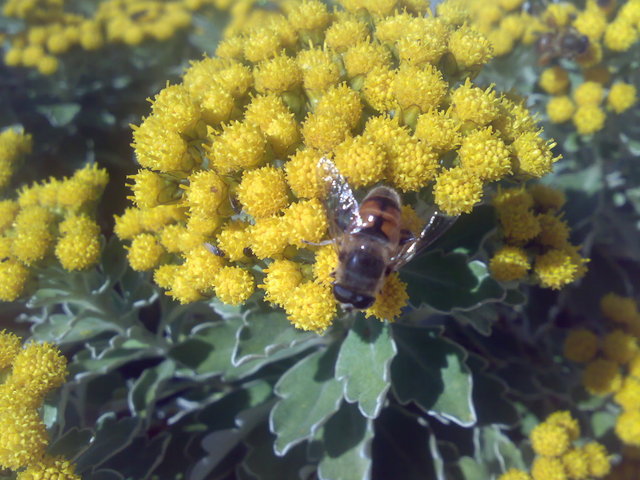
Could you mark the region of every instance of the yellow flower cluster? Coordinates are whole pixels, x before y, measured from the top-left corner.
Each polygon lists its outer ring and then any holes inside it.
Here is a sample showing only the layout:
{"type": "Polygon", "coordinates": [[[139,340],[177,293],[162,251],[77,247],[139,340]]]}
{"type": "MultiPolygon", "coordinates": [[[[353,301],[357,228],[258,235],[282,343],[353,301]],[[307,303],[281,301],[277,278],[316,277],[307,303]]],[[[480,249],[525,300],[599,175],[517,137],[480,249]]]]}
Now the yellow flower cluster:
{"type": "Polygon", "coordinates": [[[601,338],[589,330],[584,328],[571,330],[564,343],[564,357],[578,363],[585,363],[582,382],[585,388],[591,393],[601,395],[613,395],[613,400],[623,409],[616,422],[615,430],[622,443],[632,447],[640,447],[640,314],[635,301],[631,298],[623,297],[610,292],[602,298],[600,304],[603,315],[611,322],[607,333],[601,338]]]}
{"type": "Polygon", "coordinates": [[[584,81],[569,94],[568,93],[570,86],[568,72],[561,67],[557,66],[543,71],[540,81],[541,87],[552,95],[547,104],[546,109],[549,120],[553,123],[563,123],[572,120],[577,132],[583,135],[590,135],[604,128],[606,117],[604,105],[606,99],[606,109],[615,114],[619,114],[628,110],[637,103],[637,91],[634,85],[619,81],[609,85],[611,77],[607,70],[589,80],[584,81]],[[566,85],[561,79],[566,78],[566,85]]]}
{"type": "Polygon", "coordinates": [[[588,260],[580,256],[578,248],[569,242],[570,228],[563,219],[560,210],[565,201],[563,193],[537,183],[526,190],[522,188],[501,189],[494,197],[493,202],[499,221],[503,246],[495,252],[490,261],[490,272],[497,281],[514,281],[523,279],[532,272],[541,287],[558,289],[581,278],[586,272],[586,264],[588,260]]]}
{"type": "Polygon", "coordinates": [[[597,442],[591,442],[577,446],[573,444],[580,438],[580,428],[578,423],[568,411],[558,411],[553,413],[543,422],[537,425],[532,431],[530,435],[531,446],[536,455],[533,461],[530,473],[517,469],[511,469],[500,476],[497,480],[577,480],[590,478],[602,478],[609,474],[611,467],[609,458],[606,448],[597,442]]]}
{"type": "Polygon", "coordinates": [[[122,43],[129,45],[138,45],[147,40],[165,41],[192,24],[192,11],[198,10],[207,5],[212,5],[222,8],[228,8],[229,1],[219,0],[107,0],[101,1],[91,16],[85,16],[64,10],[64,0],[10,0],[5,5],[3,11],[6,16],[15,17],[26,20],[26,29],[9,37],[11,46],[5,53],[5,63],[9,66],[20,66],[37,69],[42,75],[52,75],[59,67],[59,57],[73,49],[93,51],[103,48],[107,44],[122,43]]]}
{"type": "Polygon", "coordinates": [[[66,366],[67,362],[56,347],[48,343],[30,343],[22,346],[19,338],[13,334],[5,331],[0,331],[0,371],[3,375],[4,382],[0,384],[0,468],[17,471],[17,478],[22,480],[52,478],[63,480],[79,480],[80,476],[74,474],[74,466],[63,457],[52,457],[46,454],[48,439],[45,425],[38,412],[43,404],[45,395],[63,384],[67,373],[66,366]]]}
{"type": "Polygon", "coordinates": [[[0,199],[0,301],[13,301],[23,293],[33,267],[52,261],[55,256],[64,269],[71,271],[86,269],[97,263],[101,252],[100,229],[93,217],[95,207],[108,181],[107,171],[93,164],[76,171],[71,177],[60,180],[55,178],[23,187],[17,192],[17,198],[0,199]]]}
{"type": "MultiPolygon", "coordinates": [[[[183,304],[215,295],[227,303],[242,304],[259,288],[268,301],[283,308],[298,328],[322,331],[330,325],[337,312],[329,275],[337,266],[337,255],[311,245],[328,239],[329,219],[325,210],[317,161],[329,156],[353,188],[365,189],[382,181],[404,193],[432,189],[437,205],[452,216],[470,211],[481,198],[484,184],[509,176],[539,177],[551,170],[553,143],[542,140],[533,118],[524,107],[491,89],[478,88],[468,78],[493,56],[487,41],[479,32],[428,13],[428,1],[345,2],[333,13],[319,0],[284,1],[281,12],[263,11],[252,16],[250,8],[233,7],[233,19],[213,57],[191,63],[179,84],[167,86],[152,101],[151,114],[134,127],[133,146],[142,169],[132,177],[133,207],[116,219],[116,234],[129,242],[129,262],[137,270],[154,270],[155,281],[183,304]],[[437,67],[446,56],[451,67],[446,74],[437,67]]],[[[405,284],[392,275],[369,314],[389,321],[398,316],[407,299],[405,284]]]]}
{"type": "MultiPolygon", "coordinates": [[[[620,68],[611,61],[616,53],[628,51],[640,39],[640,2],[633,0],[604,2],[588,0],[582,8],[565,1],[549,3],[538,15],[528,13],[522,1],[497,2],[488,7],[482,0],[455,0],[458,7],[473,27],[485,34],[492,44],[495,56],[510,54],[518,43],[530,45],[541,39],[547,47],[538,46],[541,63],[546,64],[561,58],[565,60],[561,65],[552,65],[542,71],[539,80],[540,88],[550,95],[545,109],[551,123],[563,123],[572,120],[577,132],[583,135],[590,135],[604,128],[607,110],[619,115],[637,102],[635,86],[616,79],[611,86],[612,77],[617,77],[620,68]],[[587,45],[585,52],[573,52],[563,45],[583,35],[587,45]],[[562,67],[569,68],[579,82],[570,94],[569,71],[562,67]],[[606,96],[606,108],[602,105],[606,96]]],[[[443,6],[444,11],[452,8],[443,6]]]]}
{"type": "Polygon", "coordinates": [[[12,176],[15,171],[18,164],[27,154],[31,153],[32,147],[32,139],[31,135],[11,129],[7,129],[0,133],[0,191],[8,186],[12,176]]]}

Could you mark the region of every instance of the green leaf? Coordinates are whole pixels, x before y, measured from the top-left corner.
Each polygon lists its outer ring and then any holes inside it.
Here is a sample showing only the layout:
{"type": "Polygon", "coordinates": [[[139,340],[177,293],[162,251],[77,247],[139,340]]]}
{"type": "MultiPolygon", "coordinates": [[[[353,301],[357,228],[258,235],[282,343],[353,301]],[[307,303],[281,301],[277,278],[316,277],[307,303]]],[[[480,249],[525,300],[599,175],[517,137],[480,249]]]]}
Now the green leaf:
{"type": "Polygon", "coordinates": [[[414,402],[430,414],[445,420],[450,420],[462,426],[469,426],[475,423],[476,415],[472,400],[472,377],[469,369],[465,363],[465,352],[461,347],[452,342],[440,337],[438,329],[414,327],[396,324],[392,326],[393,337],[399,350],[391,365],[392,387],[397,398],[404,404],[414,402]]]}
{"type": "Polygon", "coordinates": [[[132,440],[138,432],[141,426],[141,421],[137,418],[124,418],[117,420],[114,412],[109,412],[98,419],[96,423],[95,437],[89,448],[84,451],[76,461],[76,468],[78,473],[82,473],[88,470],[99,466],[122,450],[128,447],[132,440]]]}
{"type": "Polygon", "coordinates": [[[55,127],[63,127],[72,122],[81,109],[80,105],[76,103],[58,103],[60,104],[48,105],[39,105],[36,109],[39,113],[43,114],[49,121],[50,124],[55,127]]]}
{"type": "Polygon", "coordinates": [[[430,247],[431,250],[441,249],[446,252],[454,250],[461,253],[465,253],[471,256],[478,251],[482,242],[486,235],[494,229],[496,224],[496,215],[493,207],[486,205],[481,205],[474,208],[470,214],[461,215],[445,234],[430,247]]]}
{"type": "Polygon", "coordinates": [[[484,303],[501,301],[505,297],[504,289],[495,281],[489,277],[486,266],[478,261],[470,262],[466,255],[456,253],[444,254],[440,251],[434,251],[410,263],[400,271],[401,279],[408,283],[408,292],[411,303],[417,306],[424,304],[443,312],[449,312],[455,309],[471,309],[484,303]]]}
{"type": "Polygon", "coordinates": [[[165,431],[150,439],[142,437],[137,437],[129,446],[126,450],[122,451],[108,462],[108,466],[119,472],[126,473],[128,478],[133,479],[147,479],[156,469],[161,462],[171,439],[170,433],[165,431]],[[135,461],[132,461],[131,455],[135,451],[135,461]]]}
{"type": "Polygon", "coordinates": [[[371,463],[370,446],[373,436],[372,421],[362,416],[356,405],[342,402],[341,408],[327,421],[323,428],[323,441],[325,454],[318,466],[318,476],[320,480],[366,480],[370,478],[371,472],[371,463]]]}
{"type": "Polygon", "coordinates": [[[490,477],[484,465],[476,461],[472,458],[466,457],[461,457],[458,462],[458,466],[463,476],[464,480],[485,480],[490,477]]]}
{"type": "Polygon", "coordinates": [[[307,348],[322,341],[322,337],[312,332],[305,332],[295,329],[287,319],[285,314],[281,312],[264,313],[260,312],[252,312],[245,318],[246,324],[241,327],[238,335],[236,347],[233,353],[233,365],[238,366],[249,361],[265,359],[282,350],[287,350],[290,356],[294,355],[307,348]]]}
{"type": "Polygon", "coordinates": [[[617,418],[619,414],[618,412],[603,411],[599,411],[592,414],[590,419],[591,427],[593,434],[594,438],[600,438],[613,429],[616,423],[617,418]]]}
{"type": "Polygon", "coordinates": [[[475,355],[471,355],[467,358],[466,363],[473,372],[473,404],[476,411],[478,424],[483,425],[490,425],[515,426],[519,420],[519,416],[517,411],[510,401],[505,398],[507,387],[501,379],[485,370],[487,362],[483,359],[475,355]]]}
{"type": "Polygon", "coordinates": [[[476,460],[490,473],[498,475],[511,468],[526,470],[527,468],[522,456],[521,449],[516,445],[495,426],[488,426],[479,428],[474,431],[474,441],[476,453],[476,460]]]}
{"type": "Polygon", "coordinates": [[[157,399],[157,396],[163,384],[172,378],[175,372],[176,365],[172,360],[168,359],[154,367],[145,369],[140,376],[135,382],[129,391],[128,399],[129,407],[134,415],[143,416],[150,414],[157,399]]]}
{"type": "Polygon", "coordinates": [[[372,443],[373,477],[386,480],[423,480],[433,478],[434,467],[429,452],[427,429],[416,421],[415,417],[404,413],[397,407],[383,409],[375,424],[375,436],[372,443]]]}
{"type": "Polygon", "coordinates": [[[371,319],[365,319],[361,314],[354,323],[341,347],[336,364],[336,378],[342,382],[344,390],[345,399],[349,402],[357,402],[362,414],[369,418],[377,417],[381,409],[390,385],[390,363],[396,353],[396,348],[390,333],[390,325],[371,319]]]}
{"type": "Polygon", "coordinates": [[[300,478],[300,471],[308,464],[305,445],[299,445],[290,449],[284,456],[276,456],[273,449],[274,441],[274,437],[265,426],[257,428],[247,438],[246,444],[248,448],[248,452],[241,467],[254,478],[261,480],[273,480],[296,479],[300,478]]]}
{"type": "Polygon", "coordinates": [[[73,427],[67,431],[53,443],[49,446],[48,453],[54,456],[58,455],[62,455],[68,458],[74,458],[79,452],[89,448],[93,432],[89,429],[80,429],[77,427],[73,427]]]}
{"type": "Polygon", "coordinates": [[[281,398],[271,412],[270,423],[271,429],[276,435],[274,449],[277,455],[284,455],[295,445],[311,437],[333,413],[337,410],[342,399],[342,384],[334,378],[334,367],[338,351],[338,346],[334,345],[326,349],[317,351],[303,359],[285,373],[275,386],[275,393],[281,398]]]}

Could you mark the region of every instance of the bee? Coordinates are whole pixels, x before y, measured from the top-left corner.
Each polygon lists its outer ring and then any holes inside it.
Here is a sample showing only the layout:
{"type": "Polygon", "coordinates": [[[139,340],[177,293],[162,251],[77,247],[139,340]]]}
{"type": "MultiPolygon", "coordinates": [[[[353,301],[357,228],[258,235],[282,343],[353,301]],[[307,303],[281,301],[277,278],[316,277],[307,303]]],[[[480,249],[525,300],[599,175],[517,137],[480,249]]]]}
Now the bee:
{"type": "Polygon", "coordinates": [[[555,60],[563,59],[573,60],[577,57],[586,52],[590,45],[588,36],[583,35],[576,29],[572,27],[559,27],[555,26],[555,22],[550,21],[553,31],[546,32],[541,34],[536,41],[535,47],[538,55],[538,63],[541,65],[547,65],[555,60]]]}
{"type": "Polygon", "coordinates": [[[395,190],[386,186],[378,186],[371,189],[359,205],[347,182],[330,159],[323,157],[317,162],[322,182],[327,189],[325,203],[329,219],[332,240],[325,243],[333,243],[337,249],[339,264],[332,276],[336,279],[333,283],[333,294],[344,310],[350,311],[354,309],[361,310],[371,307],[387,276],[400,268],[439,237],[452,225],[456,217],[447,216],[434,209],[429,216],[426,226],[417,236],[403,225],[401,217],[401,198],[395,190]]]}

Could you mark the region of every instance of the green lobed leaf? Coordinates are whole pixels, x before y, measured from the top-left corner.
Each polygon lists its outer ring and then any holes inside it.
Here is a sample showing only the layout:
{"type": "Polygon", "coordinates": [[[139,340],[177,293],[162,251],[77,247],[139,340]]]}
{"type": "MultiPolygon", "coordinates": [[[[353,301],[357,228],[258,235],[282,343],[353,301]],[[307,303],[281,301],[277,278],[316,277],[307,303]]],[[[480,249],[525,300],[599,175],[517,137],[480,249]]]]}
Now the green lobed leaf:
{"type": "Polygon", "coordinates": [[[372,421],[362,415],[357,405],[348,403],[343,401],[340,408],[325,424],[322,432],[323,436],[324,456],[318,466],[318,476],[320,480],[368,480],[371,475],[371,465],[370,444],[373,438],[373,428],[372,421]]]}
{"type": "Polygon", "coordinates": [[[461,458],[458,462],[458,466],[464,480],[485,480],[488,478],[490,478],[486,468],[483,464],[478,462],[472,458],[466,456],[461,458]]]}
{"type": "Polygon", "coordinates": [[[305,332],[295,329],[287,319],[285,314],[281,312],[262,313],[253,311],[245,317],[245,323],[238,332],[236,345],[233,353],[232,362],[234,366],[238,366],[249,361],[267,358],[282,350],[287,350],[290,356],[294,355],[307,348],[322,341],[322,337],[312,332],[305,332]]]}
{"type": "Polygon", "coordinates": [[[415,327],[397,324],[392,326],[393,337],[399,351],[391,363],[392,387],[397,398],[404,404],[414,402],[430,414],[445,420],[450,420],[462,426],[469,426],[475,423],[476,415],[472,400],[472,375],[465,362],[465,351],[458,345],[441,337],[439,329],[415,327]]]}
{"type": "Polygon", "coordinates": [[[311,437],[314,433],[338,408],[342,399],[342,384],[334,378],[334,368],[339,346],[334,344],[329,348],[317,351],[303,359],[283,374],[275,387],[275,392],[280,398],[271,412],[270,421],[270,429],[277,437],[274,445],[274,449],[277,455],[284,455],[294,446],[311,437]]]}
{"type": "Polygon", "coordinates": [[[151,439],[140,437],[135,438],[126,450],[122,451],[107,462],[107,466],[119,472],[126,472],[127,478],[136,479],[145,479],[150,478],[151,474],[156,471],[163,458],[171,439],[171,434],[165,431],[157,435],[151,439]],[[135,451],[135,461],[132,462],[131,453],[135,451]]]}
{"type": "Polygon", "coordinates": [[[401,270],[400,275],[403,280],[408,283],[408,292],[411,303],[417,306],[424,304],[443,312],[449,312],[455,309],[470,309],[489,302],[499,302],[506,296],[503,287],[490,277],[486,266],[482,262],[474,261],[470,262],[468,256],[458,253],[444,254],[440,251],[434,251],[410,263],[401,270]]]}
{"type": "Polygon", "coordinates": [[[134,415],[143,416],[150,413],[157,399],[157,396],[163,384],[171,379],[175,372],[176,366],[174,360],[167,359],[154,367],[145,369],[140,376],[135,382],[129,391],[128,398],[129,407],[134,415]]]}
{"type": "Polygon", "coordinates": [[[336,378],[343,383],[345,399],[349,402],[357,402],[360,410],[365,417],[374,418],[378,416],[383,404],[390,385],[390,363],[396,353],[396,347],[392,338],[389,325],[372,319],[365,319],[361,314],[356,320],[342,344],[336,364],[336,378]]]}
{"type": "Polygon", "coordinates": [[[495,426],[487,426],[485,427],[477,428],[474,432],[475,455],[478,462],[489,472],[497,476],[511,468],[527,470],[520,448],[515,444],[495,426]]]}

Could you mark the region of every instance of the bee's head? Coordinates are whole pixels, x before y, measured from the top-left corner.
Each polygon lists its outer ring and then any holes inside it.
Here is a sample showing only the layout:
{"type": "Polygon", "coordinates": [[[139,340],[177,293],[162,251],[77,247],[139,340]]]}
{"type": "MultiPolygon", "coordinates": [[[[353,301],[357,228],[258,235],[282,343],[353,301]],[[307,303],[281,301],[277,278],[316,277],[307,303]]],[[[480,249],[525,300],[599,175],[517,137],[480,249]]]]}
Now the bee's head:
{"type": "Polygon", "coordinates": [[[356,292],[339,284],[333,284],[333,293],[335,297],[342,305],[345,310],[357,309],[362,310],[366,309],[372,306],[375,301],[375,297],[362,293],[356,292]]]}

